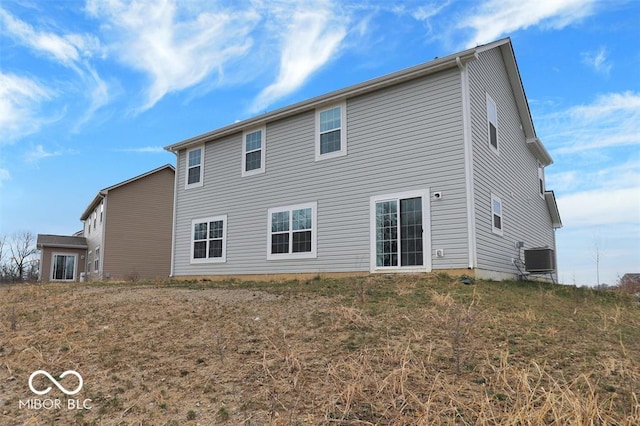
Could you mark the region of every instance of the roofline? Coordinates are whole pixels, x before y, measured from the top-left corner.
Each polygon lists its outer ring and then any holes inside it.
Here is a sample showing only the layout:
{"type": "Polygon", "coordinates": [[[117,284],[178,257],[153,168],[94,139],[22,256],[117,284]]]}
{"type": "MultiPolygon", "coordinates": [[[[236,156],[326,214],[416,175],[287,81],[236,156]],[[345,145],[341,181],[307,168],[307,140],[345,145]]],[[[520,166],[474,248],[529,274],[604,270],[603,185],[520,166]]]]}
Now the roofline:
{"type": "Polygon", "coordinates": [[[77,244],[54,244],[38,243],[36,249],[41,249],[45,247],[56,248],[66,248],[83,249],[87,249],[89,245],[85,244],[84,245],[80,244],[76,245],[77,244]]]}
{"type": "Polygon", "coordinates": [[[168,168],[175,172],[175,167],[171,164],[166,164],[157,168],[121,182],[111,186],[103,189],[99,191],[92,201],[85,210],[79,219],[82,221],[86,220],[97,206],[102,199],[107,196],[108,192],[117,188],[125,185],[160,171],[168,168]]]}
{"type": "MultiPolygon", "coordinates": [[[[311,110],[327,104],[339,102],[349,98],[368,93],[406,81],[456,67],[476,59],[480,48],[471,48],[464,51],[450,55],[360,83],[300,102],[211,131],[165,147],[165,150],[175,153],[183,149],[210,141],[221,137],[240,132],[246,129],[258,126],[311,110]]],[[[511,41],[507,38],[494,43],[508,43],[511,41]]]]}
{"type": "Polygon", "coordinates": [[[563,227],[554,192],[552,190],[544,191],[544,198],[548,207],[552,222],[553,229],[558,229],[563,227]]]}
{"type": "Polygon", "coordinates": [[[552,158],[536,134],[527,99],[510,38],[507,37],[490,43],[472,48],[367,81],[260,115],[166,146],[165,150],[175,153],[181,150],[210,141],[254,127],[258,127],[267,123],[311,110],[326,104],[338,102],[356,96],[364,94],[406,81],[448,69],[461,66],[477,58],[478,54],[495,48],[499,48],[504,61],[509,80],[516,102],[518,112],[528,146],[532,153],[542,165],[547,166],[553,163],[552,158]]]}
{"type": "Polygon", "coordinates": [[[543,166],[547,166],[553,163],[553,159],[537,136],[533,122],[528,102],[515,56],[510,38],[506,38],[480,47],[478,51],[482,52],[499,46],[509,78],[510,83],[515,99],[517,108],[529,149],[536,158],[543,166]]]}

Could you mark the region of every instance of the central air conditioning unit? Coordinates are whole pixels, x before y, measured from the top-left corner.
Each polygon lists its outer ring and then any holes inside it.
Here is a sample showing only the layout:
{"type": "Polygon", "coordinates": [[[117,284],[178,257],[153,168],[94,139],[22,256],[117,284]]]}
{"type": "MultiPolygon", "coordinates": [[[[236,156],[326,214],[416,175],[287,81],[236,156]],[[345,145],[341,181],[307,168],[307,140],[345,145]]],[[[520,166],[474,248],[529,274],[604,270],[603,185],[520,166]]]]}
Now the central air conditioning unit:
{"type": "Polygon", "coordinates": [[[555,272],[556,268],[555,255],[554,250],[549,248],[533,248],[529,249],[525,249],[524,252],[525,268],[527,272],[536,273],[546,273],[555,272]]]}

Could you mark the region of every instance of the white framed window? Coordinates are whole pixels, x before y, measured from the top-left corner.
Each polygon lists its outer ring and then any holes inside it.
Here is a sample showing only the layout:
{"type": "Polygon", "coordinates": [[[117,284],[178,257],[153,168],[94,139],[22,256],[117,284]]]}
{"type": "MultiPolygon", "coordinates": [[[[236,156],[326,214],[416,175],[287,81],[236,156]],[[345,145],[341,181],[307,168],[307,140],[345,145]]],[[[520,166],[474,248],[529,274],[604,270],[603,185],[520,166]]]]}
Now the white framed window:
{"type": "Polygon", "coordinates": [[[187,151],[186,156],[186,164],[185,189],[202,186],[203,184],[203,173],[204,169],[203,165],[204,149],[204,145],[199,147],[193,148],[187,151]]]}
{"type": "Polygon", "coordinates": [[[492,98],[486,93],[487,118],[488,126],[487,130],[488,132],[488,139],[490,147],[497,153],[499,153],[498,128],[498,119],[497,108],[496,104],[492,98]]]}
{"type": "Polygon", "coordinates": [[[53,253],[52,258],[52,266],[51,281],[75,281],[76,277],[77,261],[77,254],[59,253],[53,253]]]}
{"type": "Polygon", "coordinates": [[[227,217],[227,215],[222,215],[193,220],[191,227],[191,263],[221,263],[226,262],[227,217]]]}
{"type": "Polygon", "coordinates": [[[100,207],[100,223],[104,222],[103,221],[104,209],[104,202],[101,202],[100,207]]]}
{"type": "Polygon", "coordinates": [[[315,157],[316,161],[346,155],[347,151],[346,124],[346,103],[344,102],[337,105],[334,105],[328,108],[316,110],[316,130],[315,157]]]}
{"type": "Polygon", "coordinates": [[[260,128],[249,131],[243,133],[242,160],[242,176],[248,176],[265,172],[265,161],[266,139],[266,130],[264,126],[260,128]]]}
{"type": "Polygon", "coordinates": [[[317,258],[317,202],[302,204],[268,209],[268,235],[267,260],[306,258],[317,258]]]}
{"type": "Polygon", "coordinates": [[[96,272],[100,271],[100,249],[98,246],[95,250],[94,269],[96,272]]]}
{"type": "Polygon", "coordinates": [[[539,193],[542,198],[544,198],[545,184],[544,171],[544,167],[540,164],[538,164],[538,179],[539,193]]]}
{"type": "Polygon", "coordinates": [[[370,268],[371,272],[398,271],[431,271],[429,189],[424,190],[374,196],[370,197],[370,243],[371,261],[370,268]]]}
{"type": "Polygon", "coordinates": [[[503,205],[501,199],[497,196],[492,193],[491,196],[491,207],[492,233],[503,236],[503,205]]]}
{"type": "Polygon", "coordinates": [[[93,264],[93,256],[92,251],[88,251],[87,260],[87,272],[90,273],[91,273],[93,264]]]}

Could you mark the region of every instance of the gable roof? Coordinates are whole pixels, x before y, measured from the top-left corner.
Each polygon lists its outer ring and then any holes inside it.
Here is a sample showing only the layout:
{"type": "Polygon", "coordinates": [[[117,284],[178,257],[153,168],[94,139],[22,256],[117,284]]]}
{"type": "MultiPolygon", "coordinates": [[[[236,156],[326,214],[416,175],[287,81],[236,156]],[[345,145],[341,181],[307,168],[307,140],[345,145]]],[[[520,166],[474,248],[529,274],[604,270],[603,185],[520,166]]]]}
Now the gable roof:
{"type": "Polygon", "coordinates": [[[312,110],[327,104],[339,102],[352,97],[372,92],[390,86],[432,74],[444,70],[462,66],[467,63],[476,59],[479,53],[499,47],[504,60],[511,87],[515,97],[519,115],[527,141],[527,146],[540,163],[545,166],[551,164],[553,160],[536,135],[510,38],[505,38],[488,44],[475,47],[380,77],[304,101],[235,123],[185,140],[165,147],[166,150],[176,153],[183,149],[268,123],[304,112],[312,110]]]}
{"type": "Polygon", "coordinates": [[[71,248],[75,248],[84,249],[88,248],[87,242],[85,237],[73,236],[66,236],[46,234],[38,234],[37,237],[36,247],[39,249],[46,247],[71,248]]]}
{"type": "Polygon", "coordinates": [[[173,165],[169,164],[165,165],[150,171],[129,179],[103,189],[99,191],[92,201],[85,210],[82,215],[80,219],[82,221],[86,220],[90,216],[93,211],[99,204],[105,196],[107,196],[108,192],[118,188],[156,173],[166,169],[169,169],[175,173],[175,169],[173,165]]]}

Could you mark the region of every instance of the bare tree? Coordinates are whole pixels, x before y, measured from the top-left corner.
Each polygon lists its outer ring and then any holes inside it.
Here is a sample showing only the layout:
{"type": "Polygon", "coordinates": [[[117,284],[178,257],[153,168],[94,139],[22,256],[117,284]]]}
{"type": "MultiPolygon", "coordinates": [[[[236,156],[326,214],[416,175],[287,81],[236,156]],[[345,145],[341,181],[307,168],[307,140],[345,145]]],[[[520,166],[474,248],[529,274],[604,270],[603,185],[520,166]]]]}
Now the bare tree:
{"type": "Polygon", "coordinates": [[[15,273],[14,279],[20,281],[21,281],[27,278],[26,273],[30,271],[29,265],[31,264],[32,256],[36,253],[35,238],[34,234],[29,231],[15,233],[9,245],[11,256],[11,265],[15,273]]]}

